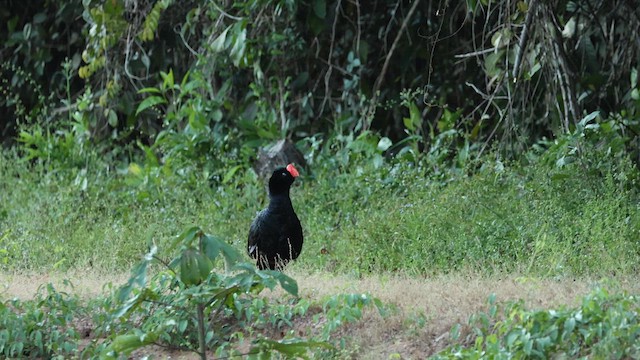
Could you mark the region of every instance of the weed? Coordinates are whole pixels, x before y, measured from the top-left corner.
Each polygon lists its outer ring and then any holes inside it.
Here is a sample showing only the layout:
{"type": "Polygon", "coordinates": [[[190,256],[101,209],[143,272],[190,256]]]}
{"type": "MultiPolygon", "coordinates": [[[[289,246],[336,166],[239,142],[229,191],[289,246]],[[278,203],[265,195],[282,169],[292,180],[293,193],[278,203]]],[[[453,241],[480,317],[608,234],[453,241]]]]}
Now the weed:
{"type": "MultiPolygon", "coordinates": [[[[461,342],[470,346],[456,345],[434,357],[436,359],[516,358],[526,358],[541,359],[563,357],[575,358],[579,357],[620,359],[625,358],[637,358],[640,354],[640,347],[637,340],[640,329],[640,320],[638,313],[640,302],[636,296],[621,293],[617,295],[611,294],[605,288],[598,288],[583,298],[581,306],[574,308],[564,308],[534,311],[526,309],[522,301],[508,303],[502,309],[497,305],[493,296],[489,301],[489,312],[476,314],[470,320],[471,330],[467,338],[461,342]]],[[[460,328],[456,326],[452,333],[458,337],[460,328]]]]}

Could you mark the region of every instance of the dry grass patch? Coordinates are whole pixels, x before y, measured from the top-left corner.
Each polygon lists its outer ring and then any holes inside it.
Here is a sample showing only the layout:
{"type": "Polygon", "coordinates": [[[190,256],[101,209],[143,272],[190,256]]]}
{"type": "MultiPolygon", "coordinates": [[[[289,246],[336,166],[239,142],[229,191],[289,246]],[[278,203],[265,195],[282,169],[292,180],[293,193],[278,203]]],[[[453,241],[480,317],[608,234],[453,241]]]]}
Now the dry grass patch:
{"type": "MultiPolygon", "coordinates": [[[[522,299],[529,309],[551,308],[563,305],[577,305],[581,298],[601,282],[591,279],[538,279],[509,275],[494,277],[447,275],[430,278],[420,278],[401,276],[371,276],[360,279],[324,274],[307,275],[291,274],[298,280],[301,296],[316,299],[342,292],[365,292],[377,297],[387,304],[396,306],[397,310],[388,317],[382,318],[373,310],[368,311],[361,322],[350,325],[339,334],[350,336],[355,349],[352,357],[364,359],[381,359],[398,353],[403,358],[422,358],[443,349],[450,344],[449,330],[457,323],[465,324],[472,314],[486,310],[488,297],[495,292],[498,303],[522,299]]],[[[620,289],[637,293],[640,289],[640,284],[634,277],[615,280],[620,289]]]]}
{"type": "Polygon", "coordinates": [[[75,271],[66,273],[26,274],[0,274],[0,297],[5,299],[18,298],[22,300],[29,300],[33,298],[41,287],[49,283],[53,284],[57,291],[75,294],[83,298],[92,298],[105,294],[105,286],[110,283],[117,286],[126,282],[129,276],[129,273],[113,274],[108,274],[86,271],[75,271]]]}
{"type": "MultiPolygon", "coordinates": [[[[394,307],[389,316],[383,318],[373,309],[367,309],[362,320],[354,324],[348,324],[334,334],[335,339],[344,338],[349,340],[349,351],[342,356],[360,359],[380,359],[395,355],[404,358],[423,358],[442,349],[450,344],[449,330],[457,323],[465,324],[471,314],[486,310],[488,297],[494,292],[498,302],[522,299],[529,309],[551,308],[563,305],[577,305],[581,298],[602,282],[591,279],[539,279],[508,275],[497,277],[446,275],[429,278],[420,278],[396,275],[375,275],[359,278],[322,273],[309,274],[298,268],[293,268],[289,273],[299,284],[300,296],[314,302],[320,302],[326,297],[342,293],[367,293],[394,307]]],[[[73,273],[61,274],[0,275],[0,298],[31,299],[42,284],[53,283],[59,291],[74,293],[87,298],[105,294],[104,287],[107,283],[122,284],[127,280],[128,274],[101,274],[77,271],[73,273]],[[64,279],[70,279],[73,287],[64,284],[64,279]]],[[[155,358],[191,358],[189,353],[167,352],[159,348],[151,347],[135,353],[147,355],[153,354],[155,358]]],[[[614,289],[636,293],[640,292],[640,283],[634,278],[616,278],[614,289]]],[[[301,335],[317,326],[310,316],[296,319],[296,327],[301,335]]],[[[275,290],[266,296],[280,297],[285,292],[275,290]]]]}

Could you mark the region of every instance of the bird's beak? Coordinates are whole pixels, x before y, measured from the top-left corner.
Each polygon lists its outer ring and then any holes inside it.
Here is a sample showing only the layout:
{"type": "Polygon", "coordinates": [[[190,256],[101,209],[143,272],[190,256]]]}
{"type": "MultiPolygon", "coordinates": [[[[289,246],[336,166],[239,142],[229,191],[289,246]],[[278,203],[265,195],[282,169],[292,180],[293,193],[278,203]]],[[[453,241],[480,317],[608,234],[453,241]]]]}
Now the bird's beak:
{"type": "Polygon", "coordinates": [[[299,172],[297,170],[294,166],[293,164],[288,164],[290,165],[287,165],[286,169],[294,178],[299,176],[299,172]]]}

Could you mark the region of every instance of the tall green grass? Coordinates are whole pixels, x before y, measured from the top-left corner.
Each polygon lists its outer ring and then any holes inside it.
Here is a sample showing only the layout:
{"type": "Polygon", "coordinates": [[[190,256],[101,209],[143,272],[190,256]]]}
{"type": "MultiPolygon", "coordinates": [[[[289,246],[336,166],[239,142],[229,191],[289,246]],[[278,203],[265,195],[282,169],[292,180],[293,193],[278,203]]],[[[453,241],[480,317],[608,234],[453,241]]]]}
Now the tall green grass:
{"type": "MultiPolygon", "coordinates": [[[[396,271],[424,275],[470,270],[482,273],[514,271],[545,276],[568,275],[610,275],[638,271],[640,261],[638,194],[633,183],[620,175],[637,171],[625,162],[614,172],[602,174],[581,171],[578,167],[558,169],[542,164],[504,165],[493,160],[484,160],[482,168],[471,175],[452,176],[447,183],[433,181],[428,170],[406,164],[376,166],[365,163],[340,171],[320,165],[303,175],[292,190],[292,200],[305,229],[305,242],[302,255],[296,265],[306,269],[355,274],[396,271]]],[[[196,181],[181,182],[178,175],[165,175],[158,181],[132,184],[122,172],[86,169],[55,173],[19,161],[15,155],[5,152],[0,158],[2,201],[0,205],[0,267],[13,271],[43,271],[92,268],[96,271],[125,271],[154,243],[169,242],[187,226],[198,225],[244,251],[247,229],[254,215],[267,201],[264,183],[251,172],[239,171],[228,184],[212,187],[204,175],[194,174],[196,181]]]]}

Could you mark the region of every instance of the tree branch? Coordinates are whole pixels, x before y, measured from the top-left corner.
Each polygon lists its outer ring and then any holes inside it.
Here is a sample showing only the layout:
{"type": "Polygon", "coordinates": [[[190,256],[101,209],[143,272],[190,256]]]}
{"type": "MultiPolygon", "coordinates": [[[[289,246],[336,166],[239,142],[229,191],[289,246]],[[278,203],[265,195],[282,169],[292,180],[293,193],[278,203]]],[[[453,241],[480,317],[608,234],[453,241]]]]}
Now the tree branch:
{"type": "Polygon", "coordinates": [[[523,56],[528,40],[529,30],[532,22],[533,14],[535,11],[537,0],[531,0],[528,11],[526,16],[524,25],[520,39],[519,44],[519,48],[515,60],[513,69],[512,76],[515,80],[518,77],[523,56]]]}
{"type": "Polygon", "coordinates": [[[386,57],[381,71],[375,83],[373,90],[374,101],[374,105],[377,97],[377,93],[381,86],[388,68],[391,58],[407,25],[409,21],[412,17],[417,7],[421,0],[415,0],[413,4],[403,22],[392,45],[390,50],[386,57]]]}

